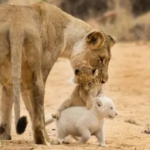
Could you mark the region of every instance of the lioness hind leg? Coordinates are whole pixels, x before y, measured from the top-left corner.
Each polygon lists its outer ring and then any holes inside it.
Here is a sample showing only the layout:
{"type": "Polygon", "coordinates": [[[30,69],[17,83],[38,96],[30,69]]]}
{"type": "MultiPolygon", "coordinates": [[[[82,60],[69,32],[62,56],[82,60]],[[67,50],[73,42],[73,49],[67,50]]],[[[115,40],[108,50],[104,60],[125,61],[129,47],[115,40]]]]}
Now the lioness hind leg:
{"type": "Polygon", "coordinates": [[[0,100],[0,139],[5,140],[11,140],[11,128],[12,108],[13,101],[12,97],[13,93],[12,91],[12,87],[4,86],[2,89],[2,96],[0,100]]]}
{"type": "Polygon", "coordinates": [[[32,127],[33,131],[34,141],[36,144],[42,144],[49,145],[49,141],[45,128],[44,108],[43,106],[44,104],[44,83],[41,71],[41,57],[42,53],[41,46],[41,42],[38,36],[39,35],[29,35],[27,36],[28,38],[27,42],[25,45],[27,60],[28,65],[32,75],[31,78],[32,78],[31,83],[29,83],[28,90],[30,94],[31,105],[32,109],[32,116],[30,116],[32,119],[32,127]]]}
{"type": "MultiPolygon", "coordinates": [[[[41,118],[40,122],[43,118],[42,114],[41,116],[42,112],[43,111],[44,111],[42,107],[44,106],[42,105],[40,106],[39,100],[36,104],[33,94],[33,90],[31,88],[30,90],[27,88],[23,88],[23,85],[22,87],[22,93],[23,99],[25,103],[27,109],[29,113],[32,123],[33,132],[34,136],[34,142],[37,144],[49,144],[46,142],[47,140],[48,141],[48,135],[47,135],[46,131],[43,130],[45,130],[41,123],[40,123],[38,119],[37,118],[37,123],[38,121],[39,125],[37,124],[35,124],[35,116],[36,118],[39,117],[41,118]],[[41,136],[43,140],[43,143],[42,140],[38,139],[37,138],[37,133],[40,133],[37,131],[36,133],[35,128],[39,128],[39,131],[41,127],[42,132],[40,134],[42,133],[43,135],[41,136]],[[36,110],[40,108],[39,112],[36,110]],[[47,139],[46,141],[45,142],[44,143],[44,139],[47,139]],[[37,125],[38,127],[35,126],[37,125]],[[36,116],[37,115],[39,116],[36,116]],[[43,136],[44,135],[46,136],[43,136]]],[[[39,136],[40,138],[40,135],[39,136]]]]}
{"type": "Polygon", "coordinates": [[[33,128],[34,140],[36,144],[46,144],[47,146],[48,142],[48,137],[45,129],[45,125],[44,110],[43,106],[44,102],[43,103],[44,99],[44,84],[42,85],[41,81],[32,81],[34,82],[32,92],[33,98],[32,96],[31,101],[32,105],[31,103],[33,109],[32,126],[33,128]]]}

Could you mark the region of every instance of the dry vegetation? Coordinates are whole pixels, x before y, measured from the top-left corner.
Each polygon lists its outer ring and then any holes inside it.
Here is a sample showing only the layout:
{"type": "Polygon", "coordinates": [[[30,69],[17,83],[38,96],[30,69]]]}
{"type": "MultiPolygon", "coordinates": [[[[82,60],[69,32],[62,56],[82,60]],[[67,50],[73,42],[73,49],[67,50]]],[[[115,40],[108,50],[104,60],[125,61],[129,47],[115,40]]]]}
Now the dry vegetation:
{"type": "Polygon", "coordinates": [[[94,0],[0,0],[0,3],[9,3],[23,5],[29,5],[35,3],[39,1],[46,1],[55,5],[59,7],[63,10],[75,16],[84,20],[97,27],[114,36],[119,41],[140,41],[138,40],[146,41],[150,40],[150,18],[150,1],[148,0],[94,0]]]}
{"type": "Polygon", "coordinates": [[[148,41],[150,38],[149,31],[150,33],[150,12],[149,14],[150,8],[150,1],[146,0],[125,0],[127,1],[119,0],[92,0],[94,1],[88,0],[56,0],[58,1],[52,0],[47,0],[47,1],[56,5],[60,7],[65,11],[79,18],[80,18],[101,29],[117,38],[117,40],[122,41],[128,41],[141,40],[148,41]]]}

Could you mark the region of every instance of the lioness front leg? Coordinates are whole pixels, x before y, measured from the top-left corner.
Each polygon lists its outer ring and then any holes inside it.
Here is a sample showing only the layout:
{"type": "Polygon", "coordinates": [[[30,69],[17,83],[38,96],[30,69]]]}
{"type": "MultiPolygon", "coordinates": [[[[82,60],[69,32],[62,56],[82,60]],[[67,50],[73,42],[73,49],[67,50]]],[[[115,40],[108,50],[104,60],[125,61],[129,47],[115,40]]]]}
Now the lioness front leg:
{"type": "Polygon", "coordinates": [[[12,93],[13,95],[12,91],[12,87],[10,86],[4,86],[2,89],[2,95],[0,99],[0,139],[5,140],[11,140],[11,126],[12,114],[11,116],[12,112],[12,106],[13,102],[12,93]]]}

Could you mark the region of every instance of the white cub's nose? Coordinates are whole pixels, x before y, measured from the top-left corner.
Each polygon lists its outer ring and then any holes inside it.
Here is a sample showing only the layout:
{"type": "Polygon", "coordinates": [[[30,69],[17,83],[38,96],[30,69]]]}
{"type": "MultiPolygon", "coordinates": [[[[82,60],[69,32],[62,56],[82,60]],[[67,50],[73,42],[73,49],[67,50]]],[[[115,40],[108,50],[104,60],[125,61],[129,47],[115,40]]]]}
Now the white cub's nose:
{"type": "Polygon", "coordinates": [[[115,109],[115,116],[119,115],[118,114],[118,113],[115,109]]]}

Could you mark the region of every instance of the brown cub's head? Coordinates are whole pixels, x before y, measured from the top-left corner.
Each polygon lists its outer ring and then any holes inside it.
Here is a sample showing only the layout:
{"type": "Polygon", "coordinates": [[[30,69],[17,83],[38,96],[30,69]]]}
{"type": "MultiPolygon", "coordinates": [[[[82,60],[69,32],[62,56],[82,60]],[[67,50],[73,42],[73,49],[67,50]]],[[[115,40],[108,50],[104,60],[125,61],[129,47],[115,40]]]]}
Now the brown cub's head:
{"type": "Polygon", "coordinates": [[[115,43],[114,39],[110,36],[109,35],[105,35],[103,32],[97,31],[92,31],[94,32],[89,33],[86,35],[85,36],[80,43],[80,45],[75,47],[74,50],[76,52],[71,58],[71,64],[74,70],[79,70],[80,66],[92,67],[93,68],[98,69],[98,74],[101,78],[101,83],[103,83],[107,82],[108,78],[108,68],[109,62],[111,58],[111,52],[110,50],[111,48],[115,43]]]}
{"type": "Polygon", "coordinates": [[[95,81],[95,78],[97,73],[96,69],[93,69],[85,67],[80,67],[80,71],[79,69],[75,69],[75,78],[74,76],[75,83],[79,84],[84,90],[88,92],[93,88],[95,84],[94,85],[95,81]]]}

